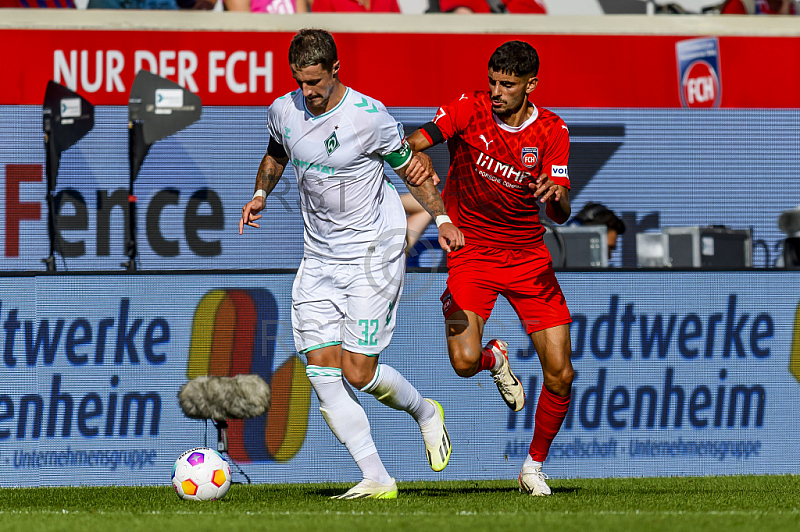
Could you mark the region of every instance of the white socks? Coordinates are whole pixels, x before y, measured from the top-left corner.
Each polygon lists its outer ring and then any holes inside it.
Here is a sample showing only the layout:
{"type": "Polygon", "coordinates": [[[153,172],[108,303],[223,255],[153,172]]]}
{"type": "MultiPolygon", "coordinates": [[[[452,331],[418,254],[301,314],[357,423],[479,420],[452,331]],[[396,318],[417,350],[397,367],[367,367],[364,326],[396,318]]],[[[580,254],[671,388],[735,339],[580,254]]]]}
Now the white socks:
{"type": "Polygon", "coordinates": [[[424,400],[418,391],[395,369],[385,364],[379,364],[371,381],[361,391],[371,394],[380,402],[394,409],[408,412],[419,425],[424,425],[434,417],[436,410],[432,404],[424,400]]]}
{"type": "Polygon", "coordinates": [[[528,469],[541,469],[544,463],[533,460],[531,456],[527,455],[526,459],[522,467],[523,470],[528,469]]]}
{"type": "Polygon", "coordinates": [[[361,470],[363,477],[384,484],[391,484],[391,478],[380,460],[371,435],[369,422],[365,413],[350,387],[343,381],[341,369],[308,365],[306,369],[306,373],[316,393],[320,403],[320,410],[326,422],[339,441],[344,444],[361,470]]]}
{"type": "MultiPolygon", "coordinates": [[[[344,444],[362,472],[363,477],[383,484],[390,484],[392,480],[381,461],[372,438],[368,418],[349,385],[342,379],[342,369],[307,365],[306,373],[316,393],[320,403],[320,410],[326,422],[339,441],[344,444]]],[[[361,390],[372,395],[380,402],[394,409],[408,412],[421,427],[433,419],[436,414],[436,408],[430,403],[424,400],[417,390],[398,372],[390,366],[380,363],[371,382],[361,390]]]]}

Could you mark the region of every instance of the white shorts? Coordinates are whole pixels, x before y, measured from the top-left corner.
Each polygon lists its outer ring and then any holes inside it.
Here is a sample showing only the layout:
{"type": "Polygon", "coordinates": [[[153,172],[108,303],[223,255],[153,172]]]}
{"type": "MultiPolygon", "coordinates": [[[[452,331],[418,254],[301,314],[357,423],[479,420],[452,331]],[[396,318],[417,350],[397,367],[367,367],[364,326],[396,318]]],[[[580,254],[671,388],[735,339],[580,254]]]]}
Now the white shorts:
{"type": "Polygon", "coordinates": [[[405,255],[401,253],[396,259],[386,262],[377,261],[360,264],[332,264],[313,258],[304,258],[298,271],[292,288],[292,323],[296,350],[302,354],[327,346],[341,344],[345,350],[366,355],[377,355],[389,345],[395,328],[397,307],[404,285],[405,255]]]}

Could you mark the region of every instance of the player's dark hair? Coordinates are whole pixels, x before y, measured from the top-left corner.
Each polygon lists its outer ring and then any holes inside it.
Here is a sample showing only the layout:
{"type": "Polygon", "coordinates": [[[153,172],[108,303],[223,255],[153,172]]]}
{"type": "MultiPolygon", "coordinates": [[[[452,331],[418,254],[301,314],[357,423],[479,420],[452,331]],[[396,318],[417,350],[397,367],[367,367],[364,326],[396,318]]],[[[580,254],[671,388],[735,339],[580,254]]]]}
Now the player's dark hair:
{"type": "Polygon", "coordinates": [[[289,48],[289,52],[288,56],[290,65],[295,68],[300,69],[319,64],[326,70],[330,72],[338,58],[336,45],[332,36],[329,32],[319,29],[311,29],[307,28],[301,30],[293,37],[289,48]]]}
{"type": "Polygon", "coordinates": [[[488,66],[493,71],[519,77],[530,75],[537,76],[539,67],[539,58],[537,52],[529,43],[522,41],[508,41],[497,48],[490,58],[488,66]]]}

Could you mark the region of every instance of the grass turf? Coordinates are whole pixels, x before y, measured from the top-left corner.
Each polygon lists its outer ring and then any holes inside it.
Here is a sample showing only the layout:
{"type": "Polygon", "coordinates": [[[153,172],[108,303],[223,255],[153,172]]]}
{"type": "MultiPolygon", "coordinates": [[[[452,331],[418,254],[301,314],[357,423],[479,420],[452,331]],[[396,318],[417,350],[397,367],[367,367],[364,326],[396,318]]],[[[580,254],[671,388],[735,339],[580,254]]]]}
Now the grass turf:
{"type": "Polygon", "coordinates": [[[735,476],[725,477],[550,480],[553,497],[531,497],[520,494],[514,481],[399,482],[400,497],[396,500],[330,500],[328,496],[343,492],[348,486],[336,484],[266,485],[234,485],[225,500],[200,503],[179,500],[171,487],[108,487],[0,489],[0,529],[4,532],[40,530],[65,531],[212,531],[216,532],[254,530],[349,532],[365,530],[398,530],[441,532],[483,530],[516,531],[529,530],[562,532],[595,530],[678,531],[686,530],[755,531],[800,530],[800,476],[735,476]]]}

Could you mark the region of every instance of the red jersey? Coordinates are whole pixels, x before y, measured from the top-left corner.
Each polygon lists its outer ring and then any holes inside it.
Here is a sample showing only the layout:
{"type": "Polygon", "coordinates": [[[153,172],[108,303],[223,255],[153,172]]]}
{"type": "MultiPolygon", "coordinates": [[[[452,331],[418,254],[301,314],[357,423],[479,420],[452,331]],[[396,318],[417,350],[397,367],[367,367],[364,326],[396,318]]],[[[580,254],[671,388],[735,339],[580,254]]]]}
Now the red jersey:
{"type": "Polygon", "coordinates": [[[570,188],[567,166],[569,155],[569,132],[563,120],[551,111],[534,107],[532,116],[518,127],[508,126],[492,113],[490,95],[486,90],[462,95],[459,99],[439,109],[433,121],[447,141],[450,154],[450,168],[442,196],[448,213],[454,224],[463,232],[468,243],[482,246],[511,249],[527,248],[542,242],[544,231],[539,219],[539,203],[527,185],[543,173],[547,173],[554,182],[570,188]]]}
{"type": "MultiPolygon", "coordinates": [[[[439,4],[441,12],[450,12],[460,7],[465,7],[476,13],[490,13],[492,12],[486,0],[440,0],[439,4]]],[[[547,14],[546,8],[541,2],[541,0],[502,0],[509,13],[547,14]]]]}
{"type": "MultiPolygon", "coordinates": [[[[773,15],[778,14],[778,10],[780,9],[780,5],[776,5],[776,9],[772,8],[767,0],[757,0],[754,2],[750,2],[749,8],[742,0],[732,0],[724,4],[720,12],[723,14],[762,14],[773,15]]],[[[791,4],[789,14],[796,15],[797,13],[794,4],[791,4]]]]}
{"type": "Polygon", "coordinates": [[[316,13],[329,12],[377,12],[400,13],[400,9],[397,0],[370,0],[369,8],[356,0],[314,0],[312,7],[312,12],[316,13]]]}

